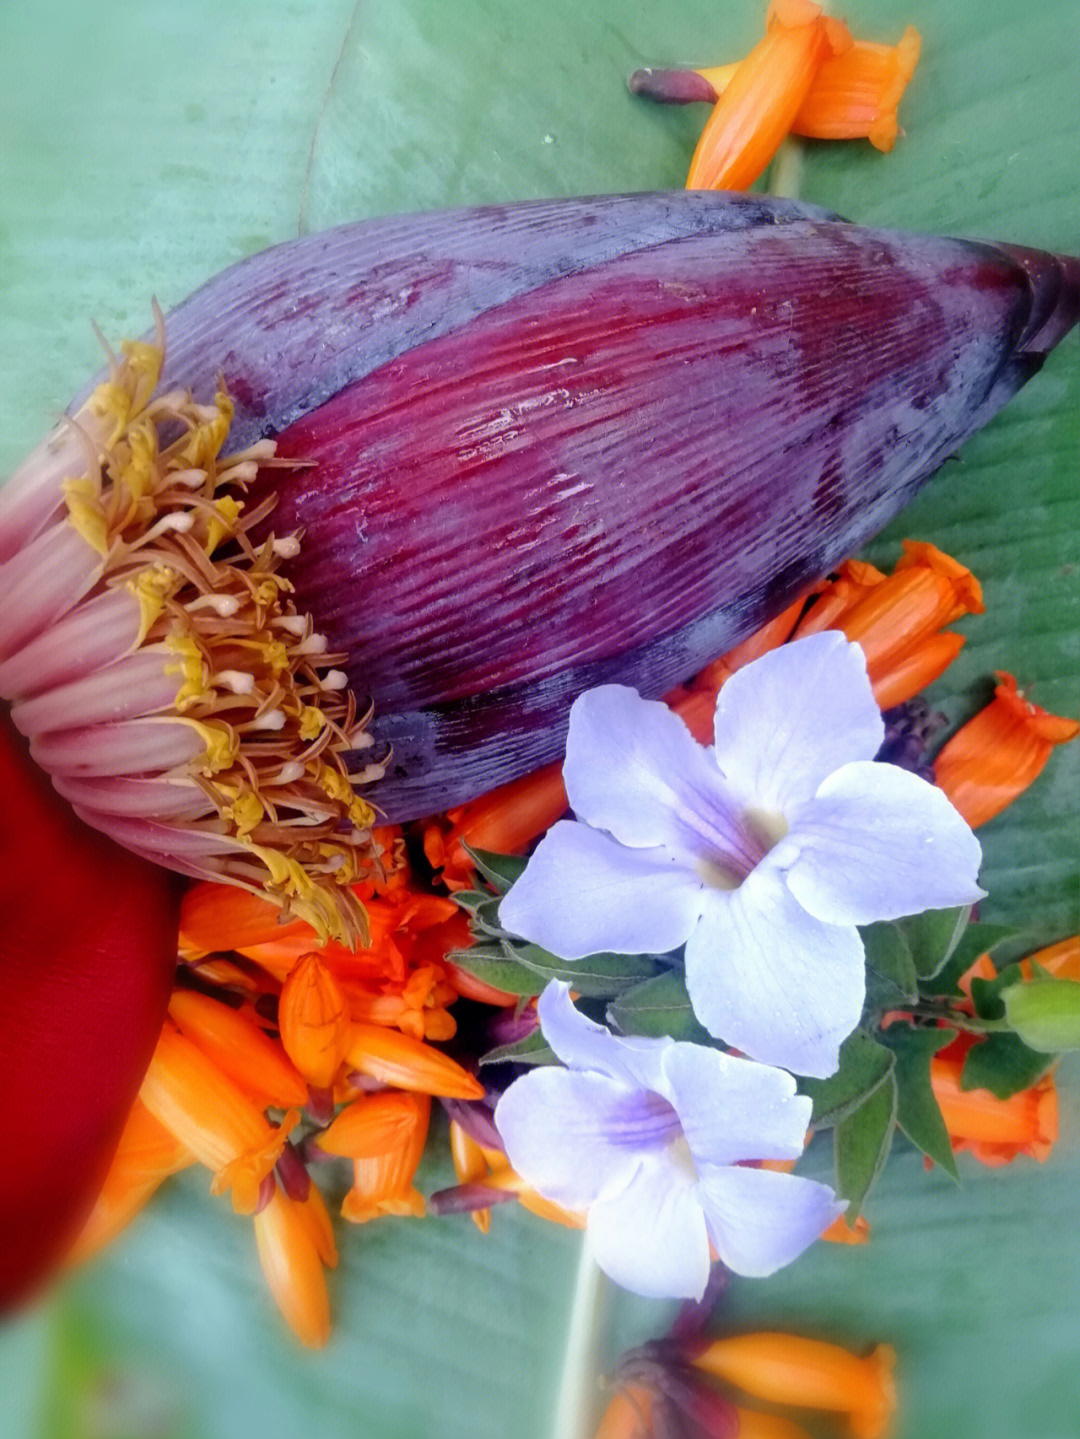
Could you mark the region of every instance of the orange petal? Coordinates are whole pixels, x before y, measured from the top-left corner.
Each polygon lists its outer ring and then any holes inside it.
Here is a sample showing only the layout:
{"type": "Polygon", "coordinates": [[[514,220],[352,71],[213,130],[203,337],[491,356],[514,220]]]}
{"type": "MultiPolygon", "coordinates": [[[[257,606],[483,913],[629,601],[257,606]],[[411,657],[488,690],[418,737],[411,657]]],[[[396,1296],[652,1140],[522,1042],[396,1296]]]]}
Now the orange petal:
{"type": "Polygon", "coordinates": [[[877,678],[874,673],[870,675],[874,697],[881,709],[885,710],[911,699],[940,677],[958,655],[965,642],[965,637],[952,631],[942,631],[921,641],[889,664],[880,667],[877,678]]]}
{"type": "Polygon", "coordinates": [[[171,998],[169,1012],[180,1031],[195,1044],[262,1107],[286,1108],[306,1105],[308,1098],[307,1084],[288,1059],[279,1044],[270,1038],[251,1020],[231,1007],[208,996],[189,990],[175,990],[171,998]]]}
{"type": "Polygon", "coordinates": [[[283,987],[278,1010],[278,1019],[282,1043],[291,1061],[313,1087],[330,1088],[349,1042],[349,1016],[344,994],[317,952],[309,952],[301,957],[290,971],[283,987]]]}
{"type": "MultiPolygon", "coordinates": [[[[459,1184],[482,1180],[488,1172],[488,1165],[480,1146],[457,1121],[450,1120],[449,1135],[451,1157],[459,1184]]],[[[476,1227],[484,1234],[490,1231],[491,1209],[472,1210],[471,1216],[476,1227]]]]}
{"type": "Polygon", "coordinates": [[[352,1068],[389,1086],[430,1095],[468,1099],[481,1099],[485,1092],[479,1081],[449,1056],[401,1032],[374,1025],[354,1024],[346,1055],[347,1062],[352,1068]]]}
{"type": "Polygon", "coordinates": [[[1021,963],[1020,968],[1025,979],[1031,979],[1036,967],[1055,978],[1080,981],[1080,935],[1073,935],[1055,944],[1042,949],[1031,955],[1021,963]]]}
{"type": "Polygon", "coordinates": [[[316,1139],[319,1149],[341,1157],[354,1158],[376,1158],[386,1151],[400,1146],[416,1125],[416,1105],[411,1095],[398,1091],[388,1091],[359,1098],[346,1106],[316,1139]]]}
{"type": "Polygon", "coordinates": [[[850,46],[850,37],[842,24],[821,15],[819,7],[806,0],[775,0],[769,11],[769,27],[765,38],[741,61],[711,114],[695,150],[686,183],[688,189],[746,189],[760,176],[788,133],[824,57],[850,46]]]}
{"type": "Polygon", "coordinates": [[[271,1128],[261,1110],[196,1046],[168,1023],[162,1033],[138,1096],[147,1110],[200,1161],[216,1172],[247,1151],[262,1146],[271,1135],[271,1128]]]}
{"type": "Polygon", "coordinates": [[[651,1420],[653,1401],[653,1394],[646,1386],[639,1384],[626,1384],[618,1389],[605,1410],[594,1439],[648,1439],[653,1433],[651,1420]]]}
{"type": "Polygon", "coordinates": [[[780,1415],[769,1414],[736,1406],[736,1412],[738,1416],[738,1439],[811,1439],[803,1427],[780,1415]]]}
{"type": "Polygon", "coordinates": [[[880,150],[891,150],[898,132],[897,107],[914,72],[921,49],[921,38],[915,28],[909,26],[896,47],[858,40],[844,53],[824,59],[792,124],[793,133],[817,139],[844,139],[867,138],[880,150]]]}
{"type": "Polygon", "coordinates": [[[878,1346],[866,1358],[859,1358],[844,1349],[823,1341],[778,1333],[759,1333],[716,1339],[691,1361],[706,1373],[723,1380],[764,1401],[847,1415],[853,1433],[864,1439],[874,1439],[885,1432],[897,1403],[892,1373],[896,1354],[888,1346],[878,1346]]]}
{"type": "Polygon", "coordinates": [[[420,1094],[402,1095],[411,1110],[411,1121],[394,1146],[374,1158],[360,1158],[353,1161],[353,1185],[342,1204],[342,1215],[351,1222],[364,1223],[381,1215],[422,1216],[425,1211],[424,1199],[411,1184],[424,1150],[430,1113],[430,1097],[420,1094]]]}
{"type": "Polygon", "coordinates": [[[994,700],[959,730],[944,746],[934,764],[935,780],[971,827],[977,827],[997,815],[1030,786],[1046,766],[1055,744],[1071,741],[1080,731],[1080,722],[1053,715],[1029,701],[1019,692],[1014,676],[1000,671],[994,700]]]}
{"type": "Polygon", "coordinates": [[[994,1166],[1010,1162],[1022,1154],[1044,1162],[1058,1136],[1058,1104],[1056,1084],[1052,1075],[1045,1075],[1037,1084],[1004,1100],[983,1089],[963,1090],[961,1084],[964,1055],[942,1052],[931,1059],[931,1084],[955,1151],[970,1150],[978,1161],[994,1166]]]}
{"type": "Polygon", "coordinates": [[[260,1262],[278,1308],[299,1340],[308,1347],[322,1347],[329,1337],[330,1327],[329,1299],[320,1255],[300,1206],[276,1189],[272,1199],[255,1217],[255,1235],[260,1262]]]}

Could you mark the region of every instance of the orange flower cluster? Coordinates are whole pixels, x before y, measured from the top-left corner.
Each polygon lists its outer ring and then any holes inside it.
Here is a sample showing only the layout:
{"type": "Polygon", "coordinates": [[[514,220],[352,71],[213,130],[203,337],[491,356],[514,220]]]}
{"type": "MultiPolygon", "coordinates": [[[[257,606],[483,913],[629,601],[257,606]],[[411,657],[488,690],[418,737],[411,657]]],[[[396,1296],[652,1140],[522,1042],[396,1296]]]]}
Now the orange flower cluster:
{"type": "MultiPolygon", "coordinates": [[[[454,1001],[461,996],[500,1007],[519,1002],[454,965],[448,956],[472,943],[465,912],[412,873],[400,829],[375,831],[380,873],[353,888],[370,918],[370,944],[354,952],[335,940],[320,945],[313,929],[299,918],[281,924],[277,908],[238,888],[198,883],[184,897],[180,940],[183,969],[155,1054],[104,1188],[71,1258],[84,1259],[127,1224],[167,1176],[197,1162],[212,1171],[212,1193],[230,1193],[235,1211],[254,1216],[258,1252],[274,1297],[296,1333],[307,1345],[325,1342],[330,1322],[323,1269],[338,1262],[330,1219],[307,1165],[326,1160],[350,1161],[354,1178],[341,1212],[351,1222],[426,1212],[414,1179],[427,1136],[431,1099],[478,1100],[485,1093],[479,1081],[437,1045],[455,1037],[454,1001]]],[[[710,742],[717,692],[730,674],[783,642],[824,629],[838,629],[863,646],[875,695],[883,708],[902,704],[939,676],[964,642],[945,626],[983,608],[979,585],[967,569],[931,545],[909,542],[891,575],[855,560],[666,697],[701,742],[710,742]]],[[[568,808],[559,764],[553,764],[428,823],[422,834],[425,856],[447,891],[477,884],[469,848],[520,854],[568,808]]],[[[934,1086],[953,1140],[988,1162],[1003,1162],[1017,1152],[1044,1155],[1056,1132],[1056,1099],[1052,1079],[1004,1104],[983,1093],[959,1090],[960,1052],[950,1048],[934,1059],[934,1086]]],[[[548,1219],[580,1228],[585,1218],[544,1201],[510,1168],[493,1135],[490,1147],[455,1120],[450,1125],[450,1150],[459,1184],[431,1199],[435,1212],[468,1212],[486,1233],[492,1204],[512,1199],[548,1219]]],[[[1002,745],[1015,745],[996,720],[972,742],[963,729],[938,760],[946,792],[972,791],[1002,745]]],[[[1004,685],[998,700],[1046,745],[1078,727],[1040,712],[1004,685]]],[[[1055,973],[1080,974],[1074,944],[1036,957],[1055,973]]],[[[865,1242],[865,1221],[852,1228],[839,1221],[824,1237],[846,1244],[865,1242]]],[[[781,1435],[787,1422],[748,1413],[745,1432],[781,1435]]],[[[1041,769],[1044,758],[1012,775],[1010,798],[1041,769]]]]}
{"type": "Polygon", "coordinates": [[[412,1183],[426,1140],[432,1095],[476,1100],[484,1091],[477,1079],[432,1042],[452,1038],[456,1024],[447,1006],[458,996],[442,959],[449,948],[467,942],[467,928],[453,902],[418,887],[408,870],[399,833],[383,831],[384,877],[355,887],[371,918],[371,945],[354,953],[334,941],[319,948],[316,934],[302,919],[279,925],[276,907],[237,888],[200,883],[187,892],[181,920],[181,949],[188,962],[170,1002],[169,1014],[106,1182],[72,1258],[84,1259],[125,1226],[167,1175],[196,1162],[212,1171],[211,1193],[230,1193],[235,1212],[254,1216],[256,1248],[272,1294],[299,1340],[314,1347],[326,1342],[330,1320],[324,1269],[338,1263],[331,1218],[299,1150],[289,1142],[306,1110],[305,1158],[351,1160],[354,1180],[340,1212],[358,1224],[383,1215],[423,1215],[425,1202],[412,1183]]]}
{"type": "MultiPolygon", "coordinates": [[[[893,1376],[896,1354],[889,1346],[880,1345],[862,1359],[831,1343],[799,1336],[768,1332],[722,1337],[687,1355],[691,1368],[734,1389],[747,1399],[828,1415],[845,1422],[848,1433],[859,1439],[879,1439],[888,1432],[897,1403],[893,1376]]],[[[648,1383],[634,1382],[619,1387],[603,1416],[595,1439],[651,1439],[661,1431],[652,1424],[656,1397],[648,1383]]],[[[738,1403],[735,1407],[740,1439],[810,1439],[805,1428],[782,1415],[764,1412],[738,1403]]]]}
{"type": "Polygon", "coordinates": [[[680,72],[658,72],[669,81],[650,86],[650,71],[635,79],[634,89],[661,99],[711,98],[715,105],[696,147],[686,182],[687,189],[747,189],[764,171],[788,133],[823,139],[867,138],[878,150],[891,151],[898,135],[897,106],[913,74],[921,48],[919,33],[909,26],[896,47],[854,40],[844,22],[826,15],[812,0],[772,0],[767,12],[766,36],[737,64],[691,71],[699,84],[688,87],[680,72]]]}

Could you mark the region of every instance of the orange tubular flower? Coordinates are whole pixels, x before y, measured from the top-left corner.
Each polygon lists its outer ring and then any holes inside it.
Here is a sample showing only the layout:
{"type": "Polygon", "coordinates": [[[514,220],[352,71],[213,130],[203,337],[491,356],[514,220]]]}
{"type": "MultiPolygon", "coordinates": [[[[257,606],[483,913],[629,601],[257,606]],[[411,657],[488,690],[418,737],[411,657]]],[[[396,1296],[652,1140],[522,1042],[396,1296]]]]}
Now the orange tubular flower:
{"type": "Polygon", "coordinates": [[[964,643],[963,637],[940,629],[966,613],[984,612],[981,587],[968,569],[933,545],[905,540],[904,553],[890,577],[858,561],[842,566],[839,578],[810,609],[795,631],[796,638],[825,629],[838,629],[863,647],[875,696],[883,710],[897,705],[919,693],[948,667],[964,643]]]}
{"type": "Polygon", "coordinates": [[[811,1439],[803,1427],[780,1415],[771,1414],[736,1406],[739,1423],[737,1433],[740,1439],[811,1439]]]}
{"type": "Polygon", "coordinates": [[[211,1192],[220,1193],[231,1187],[234,1210],[242,1214],[255,1211],[262,1182],[271,1172],[299,1115],[293,1109],[275,1130],[251,1100],[200,1049],[166,1023],[138,1096],[148,1111],[201,1162],[216,1173],[211,1192]]]}
{"type": "Polygon", "coordinates": [[[463,847],[466,842],[472,848],[507,854],[519,854],[566,812],[569,804],[562,778],[562,764],[559,760],[515,781],[510,782],[459,808],[447,812],[451,826],[447,832],[437,823],[428,824],[423,839],[425,856],[450,890],[472,887],[475,882],[475,870],[463,847]]]}
{"type": "Polygon", "coordinates": [[[431,1096],[466,1099],[481,1099],[485,1090],[477,1079],[446,1054],[406,1034],[375,1025],[353,1024],[345,1059],[351,1068],[384,1084],[431,1096]]]}
{"type": "Polygon", "coordinates": [[[955,1152],[969,1151],[980,1163],[992,1167],[1006,1165],[1022,1154],[1044,1163],[1058,1137],[1058,1095],[1053,1075],[1048,1074],[1031,1087],[1003,1100],[984,1089],[965,1090],[961,1088],[961,1076],[970,1041],[957,1040],[931,1059],[931,1084],[955,1152]]]}
{"type": "Polygon", "coordinates": [[[317,953],[311,952],[303,956],[290,972],[282,991],[279,1006],[279,1025],[282,1042],[292,1062],[311,1084],[320,1089],[329,1089],[349,1045],[349,1017],[345,998],[339,986],[317,953]]]}
{"type": "Polygon", "coordinates": [[[354,1159],[375,1159],[386,1150],[400,1147],[406,1138],[412,1134],[416,1123],[416,1105],[411,1095],[398,1091],[388,1091],[360,1098],[345,1107],[317,1138],[318,1149],[328,1154],[354,1159]]]}
{"type": "Polygon", "coordinates": [[[823,15],[820,8],[806,0],[774,0],[769,8],[766,37],[740,62],[710,116],[697,145],[686,182],[686,189],[746,189],[761,175],[790,129],[808,94],[823,59],[851,48],[852,39],[844,23],[823,15]]]}
{"type": "Polygon", "coordinates": [[[279,1044],[270,1038],[250,1019],[230,1006],[203,994],[188,990],[175,990],[170,1000],[169,1013],[180,1032],[193,1042],[231,1079],[261,1107],[287,1108],[306,1105],[308,1098],[307,1084],[288,1059],[279,1044]]]}
{"type": "Polygon", "coordinates": [[[892,150],[899,131],[896,109],[917,65],[921,50],[921,36],[909,25],[896,47],[857,40],[847,51],[826,58],[820,66],[809,91],[792,124],[792,132],[805,137],[835,140],[865,138],[883,153],[892,150]]]}
{"type": "Polygon", "coordinates": [[[886,1433],[897,1402],[893,1377],[895,1354],[889,1346],[878,1345],[869,1356],[860,1359],[836,1345],[812,1339],[776,1333],[759,1333],[715,1339],[691,1361],[697,1368],[763,1401],[846,1415],[853,1435],[860,1439],[874,1439],[886,1433]]]}
{"type": "Polygon", "coordinates": [[[323,1257],[314,1239],[306,1204],[293,1201],[277,1188],[270,1201],[255,1217],[255,1235],[260,1262],[278,1308],[299,1340],[308,1347],[321,1348],[329,1338],[330,1326],[329,1300],[323,1269],[323,1257]]]}
{"type": "MultiPolygon", "coordinates": [[[[893,148],[899,129],[896,110],[919,59],[922,37],[909,25],[896,47],[855,40],[850,48],[824,59],[817,69],[809,89],[792,122],[791,133],[808,138],[831,140],[868,139],[877,149],[887,152],[893,148]]],[[[666,103],[679,103],[703,100],[715,105],[731,83],[739,68],[738,63],[693,70],[643,70],[631,77],[630,89],[666,103]]]]}
{"type": "Polygon", "coordinates": [[[998,670],[994,700],[966,724],[945,744],[934,764],[935,779],[968,824],[975,828],[995,817],[1032,784],[1046,765],[1055,745],[1072,741],[1080,731],[1078,721],[1053,715],[1025,698],[1012,675],[998,670]]]}
{"type": "Polygon", "coordinates": [[[410,1110],[409,1121],[399,1132],[396,1143],[373,1158],[356,1158],[353,1163],[354,1176],[353,1185],[342,1203],[342,1216],[351,1222],[364,1223],[383,1215],[413,1216],[420,1217],[425,1213],[425,1202],[412,1182],[423,1153],[430,1115],[430,1098],[423,1094],[401,1095],[410,1110]]]}
{"type": "MultiPolygon", "coordinates": [[[[481,1147],[456,1120],[451,1120],[449,1127],[449,1137],[451,1157],[459,1184],[467,1184],[483,1180],[488,1172],[488,1165],[481,1147]]],[[[472,1211],[471,1218],[481,1233],[486,1234],[490,1231],[491,1215],[490,1207],[472,1211]]]]}

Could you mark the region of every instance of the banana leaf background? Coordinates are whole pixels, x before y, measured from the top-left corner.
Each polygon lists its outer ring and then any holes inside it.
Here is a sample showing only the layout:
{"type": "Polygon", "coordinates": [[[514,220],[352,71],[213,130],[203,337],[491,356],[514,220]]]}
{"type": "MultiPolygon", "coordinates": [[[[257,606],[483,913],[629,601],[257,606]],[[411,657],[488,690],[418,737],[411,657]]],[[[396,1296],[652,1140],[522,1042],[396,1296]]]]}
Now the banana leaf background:
{"type": "MultiPolygon", "coordinates": [[[[91,317],[112,340],[147,328],[151,295],[167,309],[212,273],[252,251],[302,232],[377,213],[537,196],[680,186],[704,110],[660,110],[628,96],[623,79],[640,64],[716,64],[744,53],[762,33],[764,0],[646,4],[635,0],[382,0],[7,0],[0,12],[0,475],[7,472],[100,362],[91,317]]],[[[486,1240],[466,1220],[389,1221],[342,1234],[342,1266],[333,1278],[334,1338],[315,1356],[295,1347],[263,1290],[249,1224],[209,1197],[203,1173],[173,1182],[110,1253],[0,1330],[0,1431],[14,1439],[49,1437],[223,1439],[243,1433],[374,1439],[538,1439],[549,1434],[579,1241],[507,1205],[486,1240]]],[[[874,1239],[862,1250],[822,1245],[773,1281],[735,1283],[722,1322],[815,1333],[857,1345],[883,1340],[898,1346],[902,1439],[1069,1439],[1080,1431],[1080,1071],[1064,1065],[1062,1142],[1047,1163],[987,1172],[961,1159],[961,1188],[900,1144],[868,1208],[874,1239]]],[[[1069,250],[1080,246],[1079,9],[1073,0],[852,0],[845,14],[858,35],[894,42],[909,21],[924,33],[924,56],[900,113],[908,134],[887,158],[861,143],[802,147],[799,193],[859,221],[1069,250]]],[[[874,558],[891,560],[905,534],[931,540],[965,560],[985,583],[987,615],[964,622],[970,643],[933,697],[955,722],[987,700],[992,669],[1010,668],[1046,708],[1080,713],[1080,365],[1075,334],[1041,374],[873,547],[874,558]]],[[[1080,745],[1058,753],[1035,791],[984,830],[986,919],[1021,925],[1047,941],[1078,929],[1080,745]]],[[[618,1294],[607,1307],[601,1359],[664,1329],[671,1310],[618,1294]]],[[[421,1180],[433,1189],[449,1179],[437,1146],[421,1180]]]]}

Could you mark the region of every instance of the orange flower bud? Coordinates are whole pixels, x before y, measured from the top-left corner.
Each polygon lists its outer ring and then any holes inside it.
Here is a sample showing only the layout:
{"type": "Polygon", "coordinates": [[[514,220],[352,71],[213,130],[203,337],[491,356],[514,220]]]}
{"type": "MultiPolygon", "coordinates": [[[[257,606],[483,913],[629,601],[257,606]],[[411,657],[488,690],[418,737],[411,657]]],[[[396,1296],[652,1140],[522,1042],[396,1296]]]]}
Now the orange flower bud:
{"type": "Polygon", "coordinates": [[[1033,1086],[1002,1101],[985,1089],[961,1089],[961,1074],[969,1044],[955,1043],[932,1058],[930,1068],[931,1084],[955,1152],[970,1151],[979,1162],[994,1167],[1009,1163],[1022,1154],[1044,1162],[1058,1136],[1058,1103],[1056,1086],[1052,1075],[1046,1075],[1033,1086]]]}
{"type": "Polygon", "coordinates": [[[952,736],[938,755],[934,765],[935,780],[970,826],[978,827],[996,816],[1032,784],[1046,765],[1055,745],[1073,740],[1080,731],[1080,722],[1051,714],[1024,698],[1013,675],[999,671],[994,700],[952,736]]]}
{"type": "MultiPolygon", "coordinates": [[[[449,1127],[449,1138],[451,1157],[459,1185],[483,1180],[488,1172],[488,1165],[481,1147],[456,1120],[451,1120],[449,1127]]],[[[487,1234],[490,1229],[491,1209],[472,1210],[472,1220],[481,1233],[487,1234]]]]}
{"type": "Polygon", "coordinates": [[[352,1068],[386,1085],[430,1095],[466,1099],[481,1099],[485,1091],[479,1081],[449,1056],[406,1034],[379,1026],[359,1023],[352,1025],[345,1059],[352,1068]]]}
{"type": "Polygon", "coordinates": [[[737,1433],[739,1439],[811,1439],[806,1430],[801,1426],[782,1416],[770,1414],[735,1406],[739,1423],[737,1433]]]}
{"type": "Polygon", "coordinates": [[[819,7],[808,0],[774,0],[769,8],[766,37],[739,63],[712,112],[696,147],[686,182],[687,189],[746,189],[760,176],[790,130],[824,58],[851,47],[851,37],[844,23],[823,15],[819,7]]]}
{"type": "Polygon", "coordinates": [[[399,1147],[416,1125],[416,1105],[410,1094],[399,1091],[386,1091],[357,1099],[342,1110],[316,1140],[319,1149],[333,1155],[350,1158],[376,1158],[385,1151],[399,1147]]]}
{"type": "Polygon", "coordinates": [[[562,775],[561,760],[498,788],[452,812],[453,826],[445,836],[435,824],[428,827],[424,837],[425,854],[434,868],[441,869],[444,882],[452,889],[470,887],[474,882],[476,872],[462,846],[465,842],[472,848],[507,854],[519,854],[534,839],[545,832],[569,807],[562,775]]]}
{"type": "Polygon", "coordinates": [[[320,1253],[312,1236],[309,1219],[304,1212],[308,1207],[290,1200],[276,1188],[271,1201],[254,1217],[255,1235],[260,1262],[278,1308],[299,1340],[308,1347],[322,1347],[330,1336],[329,1300],[320,1253]]]}
{"type": "Polygon", "coordinates": [[[421,1216],[425,1213],[424,1199],[411,1184],[423,1153],[430,1113],[430,1098],[423,1094],[405,1094],[401,1096],[410,1111],[409,1122],[400,1129],[395,1143],[373,1158],[358,1158],[353,1161],[353,1185],[342,1203],[342,1216],[351,1222],[363,1223],[382,1215],[421,1216]]]}
{"type": "Polygon", "coordinates": [[[653,1434],[652,1419],[653,1395],[649,1388],[640,1384],[627,1384],[616,1390],[602,1417],[594,1439],[652,1439],[653,1434]]]}
{"type": "Polygon", "coordinates": [[[170,1000],[169,1012],[180,1031],[214,1061],[219,1068],[261,1106],[283,1108],[305,1105],[308,1097],[307,1085],[286,1056],[279,1044],[267,1036],[256,1024],[233,1008],[210,997],[190,990],[175,990],[170,1000]]]}
{"type": "Polygon", "coordinates": [[[282,990],[278,1013],[279,1027],[283,1045],[294,1065],[314,1087],[324,1089],[330,1087],[349,1043],[349,1020],[346,1001],[341,989],[317,953],[310,952],[301,957],[289,973],[282,990]]]}
{"type": "Polygon", "coordinates": [[[759,1333],[715,1339],[691,1361],[697,1368],[769,1403],[776,1403],[846,1415],[852,1432],[859,1439],[875,1439],[886,1432],[897,1402],[892,1373],[896,1354],[887,1346],[877,1346],[868,1357],[860,1358],[835,1345],[818,1340],[776,1333],[759,1333]]]}

